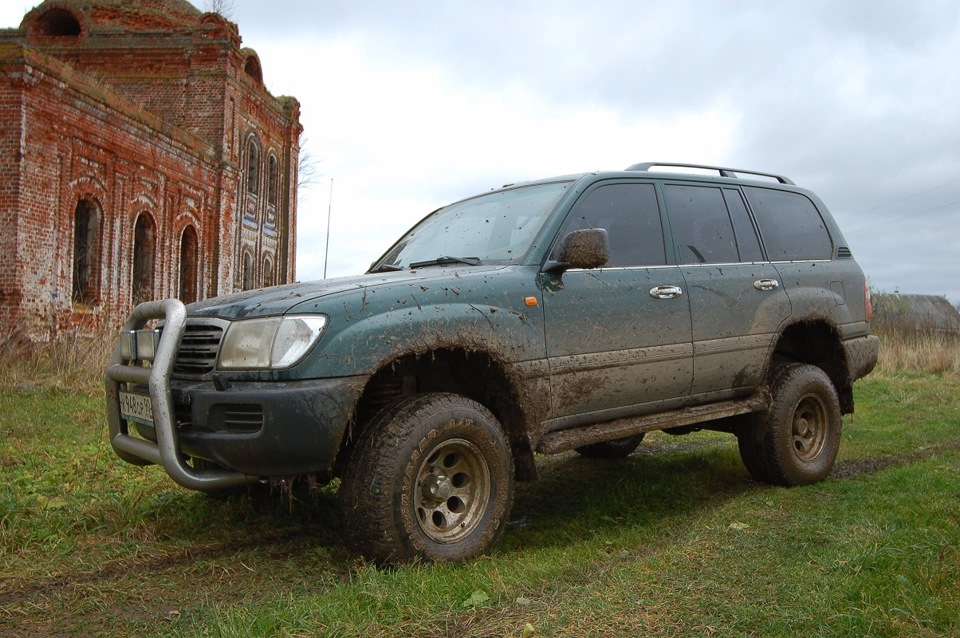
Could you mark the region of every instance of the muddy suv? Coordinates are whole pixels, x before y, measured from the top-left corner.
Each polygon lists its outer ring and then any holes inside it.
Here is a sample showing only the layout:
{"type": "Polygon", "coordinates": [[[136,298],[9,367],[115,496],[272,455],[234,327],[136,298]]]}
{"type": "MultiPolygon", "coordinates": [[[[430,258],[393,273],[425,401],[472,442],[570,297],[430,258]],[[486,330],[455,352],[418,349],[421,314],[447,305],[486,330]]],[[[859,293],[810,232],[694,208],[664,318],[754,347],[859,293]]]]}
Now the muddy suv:
{"type": "Polygon", "coordinates": [[[149,302],[136,307],[122,332],[106,379],[111,445],[125,462],[162,465],[176,483],[191,489],[215,492],[253,481],[302,476],[325,481],[339,477],[345,524],[357,549],[376,561],[457,560],[476,556],[490,547],[505,530],[516,480],[536,479],[536,456],[576,450],[585,456],[609,458],[628,456],[650,430],[681,434],[707,428],[735,434],[745,466],[756,479],[787,486],[821,481],[830,472],[841,440],[841,415],[854,411],[853,382],[874,368],[879,340],[869,334],[871,309],[865,277],[820,198],[781,176],[715,167],[639,164],[620,172],[598,172],[511,185],[435,210],[403,236],[363,276],[281,286],[214,298],[185,307],[177,300],[149,302]]]}

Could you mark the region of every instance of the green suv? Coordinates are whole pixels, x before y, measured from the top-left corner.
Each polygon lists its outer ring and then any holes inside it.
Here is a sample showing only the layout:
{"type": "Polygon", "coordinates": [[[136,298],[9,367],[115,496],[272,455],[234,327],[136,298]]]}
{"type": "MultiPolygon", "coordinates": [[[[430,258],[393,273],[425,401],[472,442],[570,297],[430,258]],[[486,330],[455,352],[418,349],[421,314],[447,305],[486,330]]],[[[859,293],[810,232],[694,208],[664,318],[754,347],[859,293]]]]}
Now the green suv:
{"type": "Polygon", "coordinates": [[[734,169],[670,164],[637,164],[621,172],[597,172],[511,185],[449,205],[430,214],[403,236],[362,276],[280,286],[214,298],[185,307],[177,300],[152,301],[136,307],[123,330],[107,373],[107,406],[112,447],[123,460],[139,465],[160,464],[182,487],[214,492],[254,481],[303,476],[322,481],[339,478],[345,524],[357,549],[375,561],[462,560],[489,549],[505,531],[516,481],[537,478],[536,455],[574,450],[589,457],[614,458],[629,455],[654,429],[680,434],[708,428],[734,434],[748,472],[760,481],[798,486],[822,480],[831,471],[840,443],[841,415],[854,411],[853,383],[875,366],[880,342],[870,334],[871,306],[865,278],[835,222],[819,198],[784,177],[734,169]]]}

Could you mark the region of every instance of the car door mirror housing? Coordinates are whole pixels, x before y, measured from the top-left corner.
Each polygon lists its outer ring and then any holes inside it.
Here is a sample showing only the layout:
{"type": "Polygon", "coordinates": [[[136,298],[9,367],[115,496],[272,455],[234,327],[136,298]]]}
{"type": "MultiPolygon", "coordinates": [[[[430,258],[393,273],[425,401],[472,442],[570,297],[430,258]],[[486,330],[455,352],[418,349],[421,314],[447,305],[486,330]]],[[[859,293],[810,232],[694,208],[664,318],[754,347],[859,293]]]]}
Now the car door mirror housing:
{"type": "Polygon", "coordinates": [[[547,263],[547,271],[557,272],[573,268],[580,269],[589,269],[598,268],[606,264],[610,258],[609,236],[606,230],[601,228],[575,230],[564,236],[556,253],[558,258],[556,262],[552,260],[547,263]]]}

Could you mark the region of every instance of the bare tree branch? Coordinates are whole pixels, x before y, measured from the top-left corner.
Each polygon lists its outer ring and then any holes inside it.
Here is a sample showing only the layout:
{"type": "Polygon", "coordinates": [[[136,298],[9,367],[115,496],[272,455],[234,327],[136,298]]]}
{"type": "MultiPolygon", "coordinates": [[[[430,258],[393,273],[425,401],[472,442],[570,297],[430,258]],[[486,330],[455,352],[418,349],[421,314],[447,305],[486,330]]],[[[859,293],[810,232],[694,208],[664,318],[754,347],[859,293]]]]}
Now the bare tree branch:
{"type": "Polygon", "coordinates": [[[320,161],[312,154],[308,136],[303,135],[301,139],[300,150],[298,162],[298,188],[300,188],[317,183],[321,175],[319,167],[320,161]]]}
{"type": "Polygon", "coordinates": [[[214,13],[219,15],[225,19],[230,20],[234,9],[234,0],[206,0],[206,4],[210,13],[214,13]]]}

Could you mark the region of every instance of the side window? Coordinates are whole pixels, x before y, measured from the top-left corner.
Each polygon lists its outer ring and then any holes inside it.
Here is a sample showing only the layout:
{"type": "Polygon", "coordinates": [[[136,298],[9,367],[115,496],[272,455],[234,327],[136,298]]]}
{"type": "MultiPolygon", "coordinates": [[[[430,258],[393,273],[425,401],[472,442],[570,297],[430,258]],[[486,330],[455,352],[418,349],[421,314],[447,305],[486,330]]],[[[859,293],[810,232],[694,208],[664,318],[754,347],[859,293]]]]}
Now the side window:
{"type": "Polygon", "coordinates": [[[243,255],[242,273],[241,274],[242,280],[241,285],[243,291],[254,289],[253,256],[249,250],[244,250],[243,255]]]}
{"type": "Polygon", "coordinates": [[[277,205],[278,199],[278,176],[279,174],[278,161],[276,156],[271,154],[269,157],[268,166],[268,183],[267,187],[268,197],[268,203],[272,205],[277,205]]]}
{"type": "Polygon", "coordinates": [[[247,173],[246,177],[247,185],[247,192],[253,195],[257,195],[259,191],[260,150],[255,138],[251,137],[248,141],[247,148],[247,173]]]}
{"type": "Polygon", "coordinates": [[[666,185],[664,189],[666,203],[681,264],[734,263],[740,261],[732,223],[721,188],[712,187],[677,185],[666,185]]]}
{"type": "Polygon", "coordinates": [[[72,290],[72,299],[74,303],[86,304],[93,303],[98,293],[99,266],[100,218],[98,208],[92,201],[84,199],[78,202],[75,210],[74,221],[74,244],[72,290]]]}
{"type": "Polygon", "coordinates": [[[265,287],[274,286],[273,275],[273,260],[268,256],[264,258],[263,267],[263,286],[265,287]]]}
{"type": "Polygon", "coordinates": [[[744,191],[755,216],[769,259],[775,261],[831,259],[833,251],[832,242],[822,218],[813,203],[806,197],[800,194],[758,187],[744,187],[744,191]]]}
{"type": "Polygon", "coordinates": [[[141,213],[136,220],[134,230],[132,281],[132,300],[135,305],[154,298],[154,272],[156,241],[155,243],[156,229],[154,221],[147,213],[141,213]]]}
{"type": "Polygon", "coordinates": [[[723,196],[733,223],[740,260],[746,262],[764,261],[756,231],[750,218],[742,196],[737,189],[723,189],[723,196]]]}
{"type": "Polygon", "coordinates": [[[610,243],[611,257],[605,266],[612,267],[662,265],[666,263],[660,214],[654,186],[648,183],[632,184],[604,185],[589,192],[578,201],[560,237],[575,230],[590,228],[602,228],[607,230],[610,243]]]}
{"type": "Polygon", "coordinates": [[[192,303],[197,301],[198,247],[198,239],[197,234],[193,226],[186,226],[181,236],[180,253],[180,279],[179,284],[180,300],[185,303],[192,303]]]}

